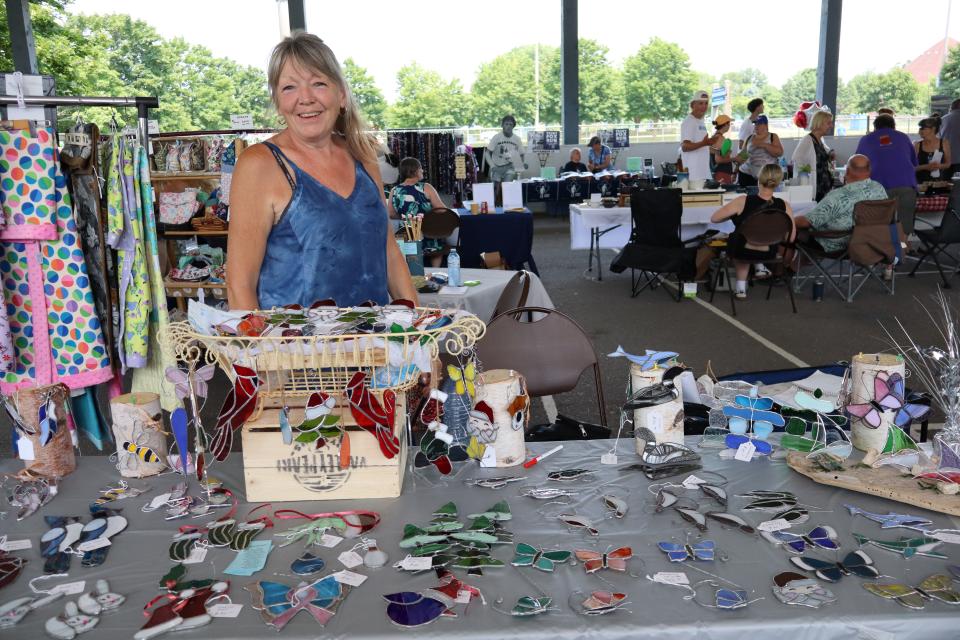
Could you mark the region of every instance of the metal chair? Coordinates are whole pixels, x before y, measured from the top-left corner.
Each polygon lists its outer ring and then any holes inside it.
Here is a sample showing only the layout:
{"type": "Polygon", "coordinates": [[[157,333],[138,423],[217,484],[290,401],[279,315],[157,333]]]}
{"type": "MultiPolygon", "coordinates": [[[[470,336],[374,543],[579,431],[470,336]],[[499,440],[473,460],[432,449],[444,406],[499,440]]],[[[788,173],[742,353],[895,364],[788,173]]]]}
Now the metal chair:
{"type": "MultiPolygon", "coordinates": [[[[749,244],[757,246],[775,246],[792,247],[789,242],[793,227],[792,220],[785,210],[775,210],[775,211],[759,212],[747,218],[736,231],[749,244]]],[[[770,276],[766,300],[770,299],[775,281],[779,279],[785,282],[793,312],[798,313],[791,281],[791,271],[781,255],[770,258],[755,258],[732,255],[728,248],[720,257],[720,265],[716,272],[710,298],[711,304],[717,289],[722,269],[728,283],[732,282],[730,275],[730,266],[733,261],[745,262],[752,265],[761,264],[775,264],[774,273],[779,265],[781,276],[770,276]]],[[[734,288],[728,287],[733,316],[737,316],[734,288]]]]}
{"type": "Polygon", "coordinates": [[[540,307],[518,307],[497,315],[487,326],[484,336],[476,345],[477,357],[486,370],[505,368],[518,371],[525,376],[531,398],[557,394],[575,389],[583,372],[589,368],[593,369],[601,425],[607,427],[607,420],[598,357],[590,339],[574,320],[557,310],[540,307]],[[527,319],[532,315],[533,321],[527,319]]]}
{"type": "MultiPolygon", "coordinates": [[[[908,276],[913,278],[917,270],[928,257],[933,259],[943,283],[943,288],[951,288],[938,257],[940,255],[947,257],[955,264],[954,275],[960,270],[960,261],[945,251],[950,245],[960,243],[960,188],[954,188],[951,195],[939,227],[919,230],[915,228],[915,232],[922,244],[921,255],[908,276]]],[[[915,224],[926,223],[922,218],[915,218],[915,224]]]]}
{"type": "Polygon", "coordinates": [[[496,304],[492,317],[494,318],[509,310],[526,306],[530,286],[531,276],[530,272],[524,270],[520,270],[513,275],[504,288],[496,304]]]}

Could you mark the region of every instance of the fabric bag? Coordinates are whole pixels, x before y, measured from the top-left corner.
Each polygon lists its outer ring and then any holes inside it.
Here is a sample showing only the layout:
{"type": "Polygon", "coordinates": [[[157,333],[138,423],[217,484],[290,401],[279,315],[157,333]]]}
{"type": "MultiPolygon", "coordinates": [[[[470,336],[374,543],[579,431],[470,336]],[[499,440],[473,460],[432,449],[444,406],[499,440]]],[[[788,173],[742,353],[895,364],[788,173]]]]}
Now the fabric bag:
{"type": "Polygon", "coordinates": [[[188,223],[200,208],[200,203],[197,199],[195,190],[189,190],[182,192],[160,192],[159,222],[168,225],[179,225],[188,223]]]}

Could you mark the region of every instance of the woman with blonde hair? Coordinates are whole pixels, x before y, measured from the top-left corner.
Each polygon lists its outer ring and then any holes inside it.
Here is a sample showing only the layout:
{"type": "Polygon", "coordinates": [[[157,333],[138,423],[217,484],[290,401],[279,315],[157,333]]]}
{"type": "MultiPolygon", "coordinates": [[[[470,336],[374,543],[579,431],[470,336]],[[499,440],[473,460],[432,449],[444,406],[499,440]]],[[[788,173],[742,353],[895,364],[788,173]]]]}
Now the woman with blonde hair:
{"type": "Polygon", "coordinates": [[[392,298],[417,299],[405,261],[390,230],[375,150],[362,122],[338,61],[328,46],[318,36],[298,31],[275,46],[268,68],[268,81],[273,103],[287,127],[264,143],[251,146],[240,155],[232,180],[227,266],[228,299],[231,309],[263,309],[290,304],[307,306],[320,299],[332,298],[341,306],[353,306],[369,300],[384,305],[392,298]]]}
{"type": "MultiPolygon", "coordinates": [[[[716,211],[711,217],[711,222],[716,223],[731,219],[736,229],[748,218],[758,215],[786,212],[792,219],[793,215],[791,204],[773,195],[776,189],[783,181],[783,170],[776,164],[767,164],[758,173],[758,194],[739,196],[716,211]]],[[[728,239],[727,248],[728,254],[733,258],[736,272],[736,283],[735,296],[739,299],[746,299],[747,279],[750,263],[737,260],[738,257],[749,260],[772,259],[776,257],[777,246],[759,246],[749,245],[741,235],[734,231],[728,239]]],[[[756,267],[756,277],[770,277],[770,272],[759,263],[756,267]]],[[[795,226],[790,233],[790,242],[795,238],[795,226]]]]}
{"type": "Polygon", "coordinates": [[[792,160],[795,175],[800,172],[801,167],[809,167],[814,198],[819,203],[833,187],[833,160],[835,155],[823,139],[833,126],[833,116],[827,111],[818,111],[811,120],[810,133],[799,142],[792,156],[792,160]]]}

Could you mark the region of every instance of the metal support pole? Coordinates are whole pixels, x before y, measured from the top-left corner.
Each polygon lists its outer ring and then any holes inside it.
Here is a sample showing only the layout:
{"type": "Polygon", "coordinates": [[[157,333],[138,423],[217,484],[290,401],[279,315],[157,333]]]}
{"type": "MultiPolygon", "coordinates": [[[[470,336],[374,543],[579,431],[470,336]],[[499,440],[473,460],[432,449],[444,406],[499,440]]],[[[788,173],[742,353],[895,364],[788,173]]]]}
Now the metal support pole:
{"type": "MultiPolygon", "coordinates": [[[[819,51],[817,73],[817,98],[821,103],[830,107],[836,114],[837,107],[838,71],[842,10],[842,0],[821,0],[821,13],[819,51]]],[[[829,135],[834,134],[831,129],[829,135]]]]}
{"type": "Polygon", "coordinates": [[[579,89],[578,66],[578,0],[561,0],[562,5],[561,46],[561,115],[564,144],[579,144],[579,106],[578,97],[579,89]]]}
{"type": "Polygon", "coordinates": [[[289,26],[291,32],[298,30],[306,31],[306,25],[304,0],[288,0],[289,26]]]}
{"type": "Polygon", "coordinates": [[[38,74],[38,70],[35,41],[32,29],[28,0],[5,0],[6,11],[15,69],[25,74],[34,75],[38,74]]]}

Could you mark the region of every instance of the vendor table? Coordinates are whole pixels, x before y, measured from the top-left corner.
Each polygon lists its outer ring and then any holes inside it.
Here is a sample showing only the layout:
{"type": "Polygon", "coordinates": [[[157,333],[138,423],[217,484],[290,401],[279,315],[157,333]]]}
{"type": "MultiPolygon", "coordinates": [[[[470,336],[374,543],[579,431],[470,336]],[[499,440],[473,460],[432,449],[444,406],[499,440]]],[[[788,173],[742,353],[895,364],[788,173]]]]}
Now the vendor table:
{"type": "Polygon", "coordinates": [[[535,273],[539,274],[532,254],[533,234],[533,215],[527,208],[522,212],[505,212],[499,206],[493,214],[472,214],[466,209],[457,209],[460,219],[458,254],[461,256],[461,266],[478,268],[484,266],[480,253],[498,251],[512,269],[520,269],[526,266],[535,273]]]}
{"type": "Polygon", "coordinates": [[[523,199],[525,203],[565,203],[578,202],[588,197],[592,193],[598,193],[604,196],[616,196],[622,179],[632,177],[633,174],[620,171],[614,172],[603,172],[594,176],[571,176],[549,180],[538,178],[521,180],[523,192],[523,199]]]}
{"type": "MultiPolygon", "coordinates": [[[[421,305],[447,308],[457,306],[472,313],[485,323],[491,320],[499,298],[507,284],[517,274],[513,271],[486,269],[461,269],[461,277],[464,281],[475,280],[480,281],[479,285],[468,287],[465,294],[419,294],[421,305]]],[[[530,286],[528,291],[527,306],[554,308],[553,303],[538,276],[530,273],[530,286]]],[[[433,268],[427,270],[427,274],[435,272],[447,273],[447,269],[433,268]]]]}
{"type": "MultiPolygon", "coordinates": [[[[454,478],[442,478],[434,472],[408,472],[403,494],[399,499],[274,504],[272,508],[295,508],[307,513],[361,508],[381,512],[382,522],[368,534],[390,557],[390,565],[406,556],[397,545],[405,523],[427,524],[435,508],[454,500],[461,516],[484,511],[500,500],[508,500],[514,518],[505,523],[515,540],[551,549],[590,549],[601,552],[627,544],[634,550],[626,574],[602,573],[616,590],[627,594],[631,604],[606,616],[586,617],[573,612],[567,602],[574,591],[610,590],[596,575],[586,575],[582,566],[558,565],[553,573],[511,567],[512,546],[503,544],[493,552],[509,566],[484,570],[483,577],[456,574],[481,590],[488,604],[457,605],[459,617],[439,620],[409,633],[418,638],[625,638],[655,637],[662,639],[716,638],[919,639],[957,637],[957,608],[929,600],[924,611],[909,610],[864,591],[861,578],[848,576],[829,586],[840,600],[819,610],[782,605],[770,593],[773,574],[796,570],[786,552],[761,539],[711,523],[702,537],[714,540],[724,561],[695,563],[699,568],[733,581],[761,600],[736,611],[709,610],[681,597],[687,592],[642,578],[648,574],[685,571],[692,583],[707,577],[680,563],[670,563],[656,547],[657,541],[697,541],[696,531],[671,511],[653,514],[649,480],[625,467],[635,460],[632,441],[620,442],[619,467],[599,465],[600,455],[610,450],[612,441],[566,442],[563,451],[531,469],[481,469],[470,463],[454,478]],[[575,467],[596,470],[589,481],[548,484],[580,492],[569,505],[549,505],[517,495],[524,488],[545,485],[548,471],[575,467]],[[509,610],[521,595],[540,596],[539,590],[552,597],[557,610],[535,617],[515,618],[493,611],[493,604],[509,610]],[[601,534],[593,540],[581,532],[570,532],[552,515],[565,511],[590,517],[601,534]],[[527,479],[498,491],[464,485],[465,478],[522,475],[527,479]],[[600,494],[619,495],[630,507],[624,519],[605,518],[600,494]]],[[[69,577],[42,581],[39,588],[83,579],[90,589],[98,578],[109,579],[112,590],[128,598],[117,612],[104,615],[89,637],[98,640],[128,640],[144,621],[142,607],[157,594],[157,581],[172,565],[166,554],[174,530],[184,524],[204,525],[209,519],[164,522],[162,511],[143,513],[139,507],[178,481],[170,474],[130,483],[153,489],[150,493],[107,506],[122,507],[130,528],[115,537],[105,565],[87,570],[74,558],[69,577]]],[[[852,518],[841,505],[848,502],[870,511],[908,513],[930,518],[940,527],[958,526],[943,516],[880,499],[818,485],[779,463],[760,459],[747,463],[722,459],[705,451],[705,467],[725,475],[733,513],[746,503],[734,494],[756,489],[795,491],[802,503],[817,506],[809,522],[792,530],[803,533],[821,523],[837,529],[842,554],[856,547],[850,531],[887,540],[912,533],[902,529],[884,529],[861,517],[852,518]]],[[[281,634],[284,639],[397,637],[402,632],[387,619],[382,594],[426,589],[439,583],[431,573],[409,574],[388,567],[356,570],[369,578],[350,593],[324,629],[301,611],[281,634]]],[[[252,578],[224,576],[222,572],[236,554],[225,548],[210,548],[203,563],[188,565],[187,578],[230,577],[232,601],[245,604],[236,619],[215,619],[209,627],[163,637],[253,639],[276,635],[259,618],[242,586],[258,579],[297,584],[288,566],[304,549],[298,544],[272,551],[266,567],[252,578]]],[[[45,515],[85,514],[97,490],[120,479],[107,457],[80,458],[78,471],[63,483],[56,499],[40,511],[45,515]]],[[[47,529],[39,513],[17,523],[9,512],[2,528],[11,540],[30,537],[34,548],[16,553],[30,560],[20,577],[2,591],[2,603],[29,593],[27,582],[42,572],[37,540],[47,529]]],[[[908,560],[871,546],[864,548],[881,573],[913,585],[932,573],[945,571],[946,561],[918,557],[908,560]]],[[[31,613],[4,638],[44,638],[43,621],[63,610],[64,598],[31,613]]],[[[242,497],[243,475],[238,454],[210,470],[242,497]]],[[[328,562],[323,574],[343,569],[337,557],[353,545],[346,539],[333,549],[311,549],[328,562]]],[[[258,537],[263,540],[300,522],[276,520],[276,526],[258,537]]],[[[697,491],[686,493],[705,508],[721,508],[697,491]]],[[[957,564],[960,548],[945,543],[941,548],[957,564]]],[[[17,461],[3,461],[0,471],[11,473],[21,467],[17,461]]],[[[530,452],[544,452],[551,443],[529,444],[530,452]]],[[[252,507],[242,503],[237,516],[242,517],[252,507]]],[[[766,518],[746,515],[754,525],[766,518]]]]}
{"type": "MultiPolygon", "coordinates": [[[[602,266],[600,262],[600,250],[606,248],[619,249],[626,245],[629,240],[631,231],[631,207],[619,207],[607,208],[600,206],[591,206],[585,204],[570,205],[570,246],[571,250],[588,249],[588,270],[592,271],[594,258],[598,266],[598,277],[602,280],[602,266]]],[[[710,223],[710,217],[720,207],[712,206],[684,206],[681,222],[681,240],[687,240],[703,233],[710,229],[714,229],[722,233],[731,233],[734,229],[734,224],[728,220],[720,223],[710,223]]],[[[813,208],[816,203],[804,201],[791,203],[794,215],[802,215],[813,208]]]]}

